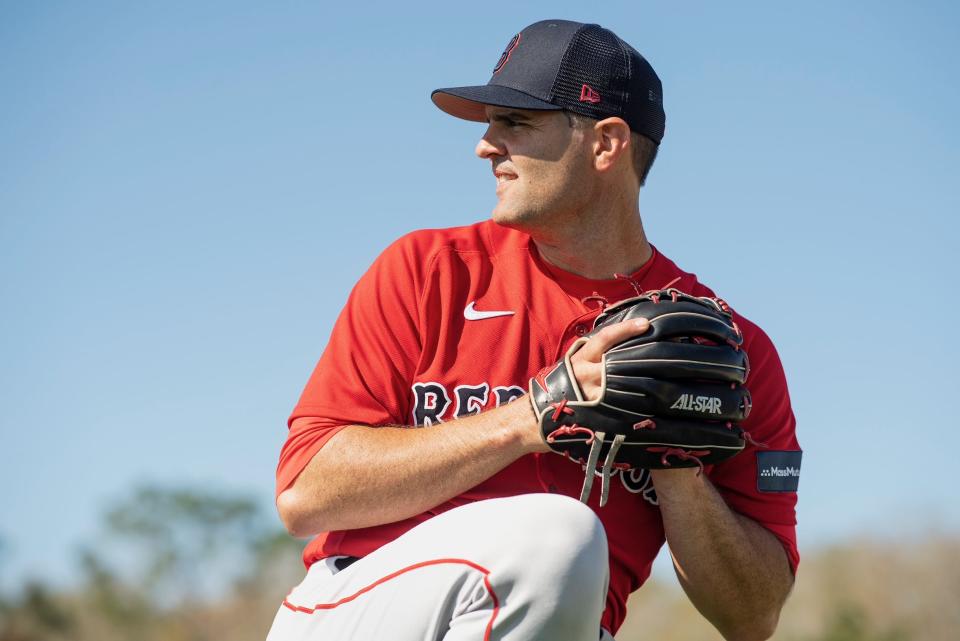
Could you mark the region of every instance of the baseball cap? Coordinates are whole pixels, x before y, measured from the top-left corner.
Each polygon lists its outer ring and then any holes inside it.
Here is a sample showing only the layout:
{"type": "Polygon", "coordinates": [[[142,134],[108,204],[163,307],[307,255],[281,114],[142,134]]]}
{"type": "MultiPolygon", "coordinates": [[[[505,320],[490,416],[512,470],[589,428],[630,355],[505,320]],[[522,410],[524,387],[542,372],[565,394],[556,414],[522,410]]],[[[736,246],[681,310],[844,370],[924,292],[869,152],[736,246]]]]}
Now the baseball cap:
{"type": "Polygon", "coordinates": [[[598,25],[562,20],[544,20],[528,26],[510,40],[497,62],[490,79],[486,85],[436,89],[431,95],[432,101],[443,111],[458,118],[481,122],[486,122],[484,107],[488,105],[534,110],[565,110],[597,119],[620,116],[633,131],[660,143],[665,129],[661,81],[649,63],[632,47],[609,30],[598,25]]]}

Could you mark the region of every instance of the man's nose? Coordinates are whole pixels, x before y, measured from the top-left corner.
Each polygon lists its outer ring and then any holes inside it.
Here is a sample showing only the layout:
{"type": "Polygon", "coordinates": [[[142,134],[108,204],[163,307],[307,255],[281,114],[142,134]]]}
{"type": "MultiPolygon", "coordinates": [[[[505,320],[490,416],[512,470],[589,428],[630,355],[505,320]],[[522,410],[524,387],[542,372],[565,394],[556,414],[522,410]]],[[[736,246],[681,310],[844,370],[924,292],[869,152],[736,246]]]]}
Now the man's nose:
{"type": "Polygon", "coordinates": [[[475,149],[475,154],[482,159],[489,159],[495,156],[502,156],[506,154],[503,147],[492,138],[488,130],[480,139],[475,149]]]}

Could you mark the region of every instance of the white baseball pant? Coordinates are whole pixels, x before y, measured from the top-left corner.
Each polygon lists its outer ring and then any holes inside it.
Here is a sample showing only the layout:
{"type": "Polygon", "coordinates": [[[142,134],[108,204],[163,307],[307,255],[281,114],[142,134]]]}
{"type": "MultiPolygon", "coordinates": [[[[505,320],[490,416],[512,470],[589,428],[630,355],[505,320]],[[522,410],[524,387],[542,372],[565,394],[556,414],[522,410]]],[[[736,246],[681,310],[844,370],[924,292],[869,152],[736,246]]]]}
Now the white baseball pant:
{"type": "Polygon", "coordinates": [[[609,564],[606,537],[602,524],[588,507],[569,497],[550,494],[529,494],[481,501],[450,510],[423,523],[344,569],[338,571],[335,557],[313,563],[302,583],[293,589],[281,606],[266,641],[614,641],[612,635],[599,627],[609,581],[609,564]]]}

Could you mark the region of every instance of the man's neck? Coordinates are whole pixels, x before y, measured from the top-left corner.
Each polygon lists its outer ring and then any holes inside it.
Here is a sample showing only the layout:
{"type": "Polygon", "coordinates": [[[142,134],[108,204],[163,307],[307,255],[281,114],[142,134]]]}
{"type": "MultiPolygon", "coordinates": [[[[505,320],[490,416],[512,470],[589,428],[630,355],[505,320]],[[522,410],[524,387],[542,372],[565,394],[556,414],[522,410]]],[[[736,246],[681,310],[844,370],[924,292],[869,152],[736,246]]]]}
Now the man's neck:
{"type": "Polygon", "coordinates": [[[609,220],[602,224],[582,225],[570,230],[553,230],[548,234],[530,233],[542,257],[550,263],[566,271],[591,279],[611,279],[616,274],[630,274],[642,266],[652,256],[652,249],[646,238],[640,217],[636,215],[618,220],[609,220]]]}

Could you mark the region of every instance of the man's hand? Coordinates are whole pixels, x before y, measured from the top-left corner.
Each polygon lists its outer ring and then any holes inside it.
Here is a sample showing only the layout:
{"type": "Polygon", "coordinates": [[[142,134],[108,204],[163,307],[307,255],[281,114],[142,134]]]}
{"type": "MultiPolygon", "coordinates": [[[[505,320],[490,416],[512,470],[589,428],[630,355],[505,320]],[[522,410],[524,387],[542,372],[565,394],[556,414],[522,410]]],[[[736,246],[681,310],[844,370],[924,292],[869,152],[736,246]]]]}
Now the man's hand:
{"type": "Polygon", "coordinates": [[[538,373],[530,382],[530,400],[547,446],[585,466],[586,474],[580,500],[588,501],[595,471],[603,478],[600,506],[605,505],[611,474],[618,470],[699,467],[721,461],[738,454],[745,446],[745,434],[738,424],[747,417],[751,406],[749,393],[743,385],[749,370],[745,352],[741,348],[743,338],[728,306],[718,299],[691,296],[674,289],[652,291],[610,306],[597,319],[594,333],[573,342],[562,360],[538,373]]]}
{"type": "Polygon", "coordinates": [[[649,320],[642,318],[638,318],[613,324],[603,328],[593,335],[589,339],[570,359],[575,377],[585,398],[592,401],[600,397],[602,390],[601,386],[603,373],[602,356],[611,348],[633,337],[646,333],[650,327],[649,320]]]}

